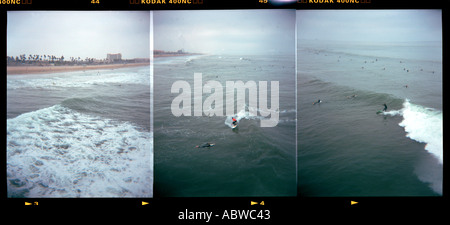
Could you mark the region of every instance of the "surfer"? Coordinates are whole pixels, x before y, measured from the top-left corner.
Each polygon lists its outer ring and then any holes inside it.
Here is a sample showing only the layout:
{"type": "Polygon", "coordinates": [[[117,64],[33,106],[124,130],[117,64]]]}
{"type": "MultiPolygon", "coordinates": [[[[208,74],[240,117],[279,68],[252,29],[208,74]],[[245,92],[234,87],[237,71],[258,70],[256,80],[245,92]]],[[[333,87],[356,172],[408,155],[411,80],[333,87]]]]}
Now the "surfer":
{"type": "Polygon", "coordinates": [[[236,126],[237,124],[236,125],[237,121],[235,117],[232,117],[232,119],[233,123],[232,121],[233,126],[236,126]]]}
{"type": "Polygon", "coordinates": [[[323,102],[319,99],[318,101],[313,103],[314,106],[317,102],[317,104],[323,102]]]}
{"type": "Polygon", "coordinates": [[[208,143],[205,143],[199,146],[198,144],[196,147],[197,148],[207,148],[212,147],[216,144],[212,143],[206,142],[208,143]]]}
{"type": "Polygon", "coordinates": [[[387,106],[388,105],[384,104],[383,103],[384,107],[383,111],[386,111],[387,110],[387,106]]]}

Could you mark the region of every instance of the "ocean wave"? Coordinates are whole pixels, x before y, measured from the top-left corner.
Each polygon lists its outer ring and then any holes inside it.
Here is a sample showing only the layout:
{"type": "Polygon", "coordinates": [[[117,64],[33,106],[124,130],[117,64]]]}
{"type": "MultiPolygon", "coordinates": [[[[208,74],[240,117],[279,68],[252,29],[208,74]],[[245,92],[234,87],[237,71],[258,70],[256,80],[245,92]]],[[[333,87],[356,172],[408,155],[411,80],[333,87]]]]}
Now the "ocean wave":
{"type": "Polygon", "coordinates": [[[443,127],[442,112],[440,111],[418,105],[413,104],[406,100],[404,104],[403,112],[402,114],[404,119],[399,125],[403,127],[407,133],[407,137],[422,143],[426,143],[425,149],[438,158],[441,164],[443,163],[443,127]]]}
{"type": "Polygon", "coordinates": [[[407,137],[420,143],[425,143],[425,150],[426,150],[438,159],[441,164],[443,163],[443,115],[441,111],[419,105],[413,104],[407,99],[403,102],[403,107],[401,110],[397,110],[385,112],[382,114],[392,116],[401,115],[404,119],[398,124],[404,128],[407,137]]]}
{"type": "Polygon", "coordinates": [[[83,72],[78,71],[74,72],[57,73],[51,74],[29,75],[19,75],[9,76],[7,80],[7,89],[28,88],[35,88],[52,89],[59,88],[82,87],[90,87],[94,85],[99,85],[115,83],[120,84],[150,84],[149,68],[126,68],[114,70],[91,70],[83,72]]]}
{"type": "Polygon", "coordinates": [[[226,125],[230,127],[230,128],[233,127],[232,122],[233,122],[232,119],[233,117],[236,118],[237,122],[239,123],[242,119],[253,120],[260,119],[264,119],[264,117],[253,114],[248,111],[250,110],[242,109],[236,115],[228,116],[227,117],[224,122],[225,124],[226,125]]]}
{"type": "Polygon", "coordinates": [[[297,111],[294,109],[284,109],[286,110],[281,110],[280,112],[281,114],[288,113],[294,113],[297,111]]]}
{"type": "Polygon", "coordinates": [[[202,57],[209,56],[207,55],[188,55],[184,56],[178,56],[160,57],[154,58],[154,65],[172,64],[177,65],[183,65],[183,64],[187,66],[194,63],[194,60],[196,60],[202,57]]]}
{"type": "MultiPolygon", "coordinates": [[[[252,120],[266,120],[270,118],[258,115],[258,113],[262,114],[267,115],[274,113],[274,111],[270,109],[266,110],[250,107],[246,105],[244,105],[243,109],[242,109],[236,114],[227,116],[224,122],[224,124],[230,127],[231,128],[233,127],[232,122],[232,118],[235,117],[238,123],[243,119],[252,120]],[[251,113],[254,112],[256,113],[251,113]]],[[[282,110],[281,112],[277,109],[276,113],[280,114],[280,113],[284,114],[293,113],[295,112],[295,109],[286,110],[282,110]]],[[[280,119],[278,117],[278,123],[280,119]]],[[[296,121],[294,120],[296,119],[292,120],[290,121],[296,121]]]]}
{"type": "Polygon", "coordinates": [[[9,197],[152,197],[153,187],[153,145],[151,133],[141,131],[131,124],[79,113],[59,105],[23,114],[7,120],[7,188],[9,197]]]}

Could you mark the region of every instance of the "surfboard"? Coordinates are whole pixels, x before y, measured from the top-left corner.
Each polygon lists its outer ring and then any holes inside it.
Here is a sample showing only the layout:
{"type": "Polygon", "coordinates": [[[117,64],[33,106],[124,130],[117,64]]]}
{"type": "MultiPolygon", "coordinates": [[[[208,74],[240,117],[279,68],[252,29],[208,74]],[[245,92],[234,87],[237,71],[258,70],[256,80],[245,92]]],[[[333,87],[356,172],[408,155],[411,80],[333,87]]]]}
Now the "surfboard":
{"type": "Polygon", "coordinates": [[[375,113],[378,114],[383,113],[384,112],[380,110],[375,113]]]}
{"type": "Polygon", "coordinates": [[[235,129],[237,127],[237,123],[236,125],[234,125],[233,124],[232,129],[235,129]]]}

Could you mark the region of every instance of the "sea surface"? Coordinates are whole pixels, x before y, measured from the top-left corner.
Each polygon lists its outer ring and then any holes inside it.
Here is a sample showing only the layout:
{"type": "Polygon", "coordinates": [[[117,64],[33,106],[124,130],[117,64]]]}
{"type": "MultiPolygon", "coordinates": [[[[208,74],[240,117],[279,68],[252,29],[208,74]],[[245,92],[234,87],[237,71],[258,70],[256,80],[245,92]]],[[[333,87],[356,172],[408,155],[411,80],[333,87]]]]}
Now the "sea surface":
{"type": "MultiPolygon", "coordinates": [[[[295,55],[286,56],[204,55],[154,58],[154,136],[155,158],[155,196],[187,197],[212,196],[297,196],[296,156],[295,55]],[[259,81],[267,81],[267,98],[268,110],[271,105],[271,81],[279,81],[279,123],[274,127],[261,127],[261,120],[269,118],[261,115],[262,108],[251,109],[248,98],[242,108],[237,108],[237,97],[230,100],[235,104],[231,106],[226,105],[226,81],[256,81],[259,91],[259,81]],[[202,87],[194,87],[194,73],[202,73],[202,86],[209,81],[218,81],[223,88],[223,116],[208,114],[213,107],[204,106],[202,116],[194,116],[194,91],[202,87]],[[174,116],[171,107],[173,100],[180,95],[178,88],[175,93],[171,92],[172,85],[178,81],[187,81],[192,96],[191,107],[191,116],[174,116]],[[231,129],[232,116],[237,118],[239,126],[235,129],[231,129]],[[216,144],[209,148],[195,148],[207,142],[216,144]],[[226,115],[226,106],[235,108],[233,115],[226,115]]],[[[202,103],[212,94],[202,93],[202,103]]],[[[180,108],[186,106],[179,104],[180,108]]]]}
{"type": "Polygon", "coordinates": [[[298,191],[300,196],[433,196],[442,195],[443,165],[442,49],[442,44],[434,42],[372,43],[349,43],[343,42],[325,43],[299,40],[297,50],[298,76],[298,191]],[[388,105],[386,112],[376,113],[384,108],[383,104],[388,105]],[[312,104],[320,99],[322,103],[312,104]]]}
{"type": "Polygon", "coordinates": [[[153,135],[150,129],[150,77],[149,66],[106,70],[91,70],[72,72],[45,74],[7,75],[7,185],[8,197],[133,197],[153,197],[153,135]]]}

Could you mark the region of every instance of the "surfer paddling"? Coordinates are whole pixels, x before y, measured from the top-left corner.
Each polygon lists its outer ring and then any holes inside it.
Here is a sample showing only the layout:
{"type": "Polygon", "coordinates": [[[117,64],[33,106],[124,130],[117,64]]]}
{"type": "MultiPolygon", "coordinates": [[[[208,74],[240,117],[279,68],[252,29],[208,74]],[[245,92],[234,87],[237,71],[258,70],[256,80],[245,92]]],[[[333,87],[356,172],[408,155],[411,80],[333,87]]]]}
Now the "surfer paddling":
{"type": "Polygon", "coordinates": [[[198,144],[196,147],[197,148],[209,148],[214,146],[215,144],[216,143],[212,143],[206,142],[208,143],[205,143],[199,146],[198,144]]]}
{"type": "Polygon", "coordinates": [[[320,99],[316,102],[313,102],[313,105],[318,104],[320,104],[322,101],[320,99]]]}

